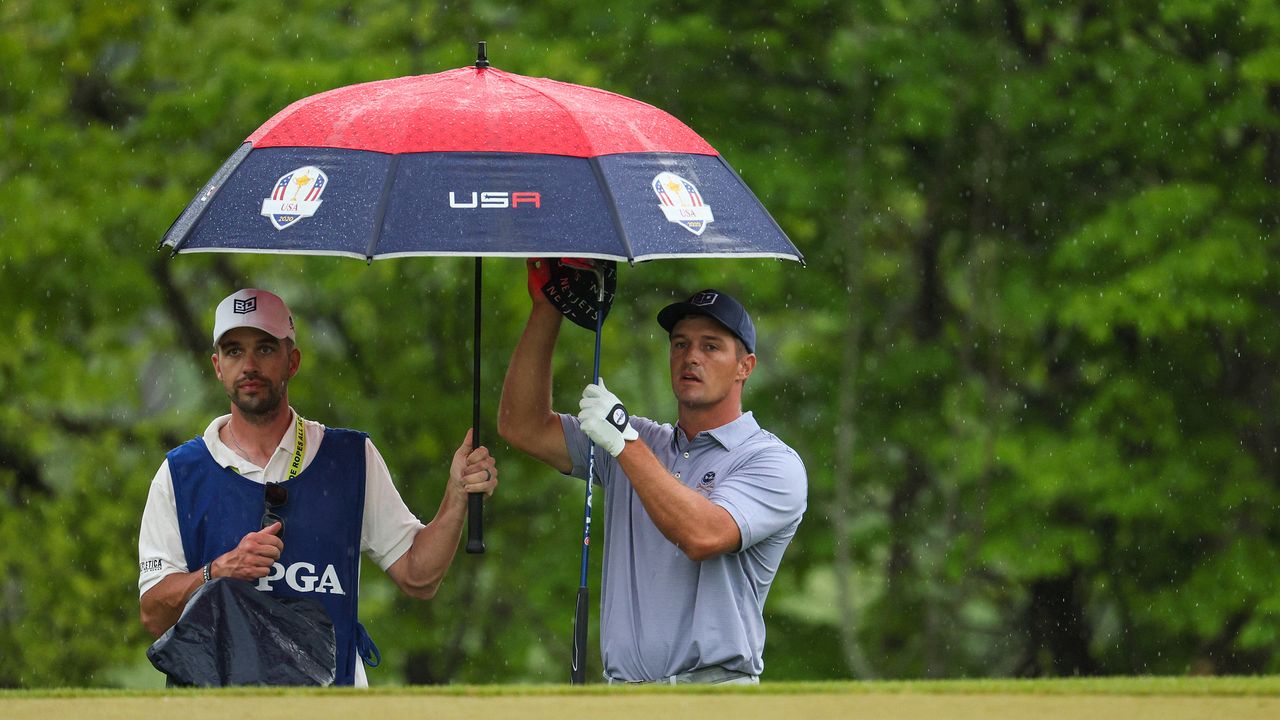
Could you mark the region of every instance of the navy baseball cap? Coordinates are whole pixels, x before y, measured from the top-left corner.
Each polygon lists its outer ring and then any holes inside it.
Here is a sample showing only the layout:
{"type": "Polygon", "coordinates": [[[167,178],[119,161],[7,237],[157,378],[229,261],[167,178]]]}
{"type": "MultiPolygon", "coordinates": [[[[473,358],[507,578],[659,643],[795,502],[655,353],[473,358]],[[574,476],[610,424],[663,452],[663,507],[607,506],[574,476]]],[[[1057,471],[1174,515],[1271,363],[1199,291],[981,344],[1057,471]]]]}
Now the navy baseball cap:
{"type": "Polygon", "coordinates": [[[713,318],[742,341],[748,353],[755,353],[756,333],[752,320],[743,306],[732,296],[714,289],[705,289],[694,294],[685,301],[674,303],[661,310],[657,316],[658,323],[670,334],[679,321],[691,315],[703,315],[713,318]]]}

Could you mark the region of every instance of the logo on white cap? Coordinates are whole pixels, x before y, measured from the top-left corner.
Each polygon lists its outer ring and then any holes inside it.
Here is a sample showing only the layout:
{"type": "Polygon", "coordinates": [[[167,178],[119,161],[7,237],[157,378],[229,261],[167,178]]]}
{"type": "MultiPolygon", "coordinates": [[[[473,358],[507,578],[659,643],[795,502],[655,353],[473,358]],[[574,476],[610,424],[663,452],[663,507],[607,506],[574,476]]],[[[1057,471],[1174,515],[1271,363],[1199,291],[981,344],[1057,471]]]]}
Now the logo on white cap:
{"type": "Polygon", "coordinates": [[[252,297],[247,299],[234,299],[233,304],[233,312],[236,314],[247,314],[256,311],[257,305],[257,297],[252,297]]]}

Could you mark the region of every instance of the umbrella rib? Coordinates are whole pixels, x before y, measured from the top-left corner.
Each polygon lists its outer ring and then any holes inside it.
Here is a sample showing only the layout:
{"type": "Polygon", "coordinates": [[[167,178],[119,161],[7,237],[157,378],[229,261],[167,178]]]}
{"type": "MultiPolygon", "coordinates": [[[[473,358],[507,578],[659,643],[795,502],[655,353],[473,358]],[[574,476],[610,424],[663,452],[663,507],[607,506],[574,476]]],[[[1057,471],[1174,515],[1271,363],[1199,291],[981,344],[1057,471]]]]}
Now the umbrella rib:
{"type": "MultiPolygon", "coordinates": [[[[629,264],[634,264],[634,255],[629,238],[622,223],[613,194],[605,178],[597,156],[593,154],[587,157],[601,191],[609,205],[610,216],[627,260],[629,264]]],[[[594,153],[595,149],[587,132],[579,122],[575,114],[556,98],[541,90],[508,76],[510,81],[540,95],[561,109],[566,116],[578,131],[589,151],[594,153]]]]}
{"type": "Polygon", "coordinates": [[[635,265],[634,252],[628,235],[620,216],[615,198],[611,188],[604,177],[603,170],[597,158],[592,156],[588,160],[595,176],[599,187],[609,207],[609,214],[620,242],[628,263],[635,265]]]}
{"type": "MultiPolygon", "coordinates": [[[[795,250],[795,257],[791,258],[800,263],[802,267],[806,266],[803,256],[781,227],[769,212],[762,202],[758,204],[760,208],[778,232],[795,250]]],[[[750,188],[737,172],[733,169],[722,155],[717,155],[718,160],[745,191],[753,197],[754,195],[750,188]]]]}
{"type": "Polygon", "coordinates": [[[387,172],[374,216],[366,251],[366,261],[371,262],[374,257],[376,247],[380,239],[392,189],[396,180],[400,155],[394,154],[390,156],[387,172]]]}
{"type": "Polygon", "coordinates": [[[207,210],[227,179],[246,159],[253,148],[251,143],[245,142],[237,150],[215,173],[206,184],[204,192],[191,202],[175,220],[167,231],[158,249],[167,244],[172,248],[172,258],[180,252],[190,236],[191,232],[207,210]],[[197,204],[201,206],[192,211],[197,204]]]}
{"type": "Polygon", "coordinates": [[[583,140],[584,144],[593,155],[588,155],[589,158],[594,156],[595,148],[588,133],[579,122],[575,114],[555,97],[538,88],[515,79],[517,76],[507,73],[503,73],[509,81],[545,98],[560,109],[578,131],[579,135],[583,140]]]}

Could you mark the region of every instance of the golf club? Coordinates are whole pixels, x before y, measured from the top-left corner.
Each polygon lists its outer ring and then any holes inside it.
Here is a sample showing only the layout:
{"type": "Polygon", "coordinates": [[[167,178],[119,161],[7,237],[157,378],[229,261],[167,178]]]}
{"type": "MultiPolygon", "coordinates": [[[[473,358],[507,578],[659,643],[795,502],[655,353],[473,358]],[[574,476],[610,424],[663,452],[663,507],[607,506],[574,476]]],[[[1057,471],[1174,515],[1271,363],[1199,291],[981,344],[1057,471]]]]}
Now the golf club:
{"type": "MultiPolygon", "coordinates": [[[[571,676],[571,684],[585,684],[585,655],[588,636],[588,605],[589,601],[588,574],[593,483],[595,479],[595,442],[589,442],[588,459],[588,473],[585,492],[583,534],[581,553],[580,582],[576,599],[571,676]]],[[[593,264],[591,270],[596,276],[598,290],[593,373],[593,383],[599,383],[600,377],[601,338],[604,314],[605,284],[604,273],[598,262],[593,264]]]]}

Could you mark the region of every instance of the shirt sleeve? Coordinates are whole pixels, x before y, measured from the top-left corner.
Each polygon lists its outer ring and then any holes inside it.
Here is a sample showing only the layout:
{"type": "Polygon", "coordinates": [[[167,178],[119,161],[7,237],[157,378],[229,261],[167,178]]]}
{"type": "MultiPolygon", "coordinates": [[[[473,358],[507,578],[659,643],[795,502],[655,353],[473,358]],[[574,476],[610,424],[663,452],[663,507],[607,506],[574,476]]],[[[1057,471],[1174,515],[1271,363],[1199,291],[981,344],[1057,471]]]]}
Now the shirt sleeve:
{"type": "Polygon", "coordinates": [[[748,458],[717,484],[710,496],[711,501],[727,510],[738,525],[742,538],[740,550],[744,550],[798,522],[807,506],[807,476],[803,463],[795,452],[784,446],[763,449],[748,458]]]}
{"type": "MultiPolygon", "coordinates": [[[[581,422],[577,416],[570,414],[559,414],[567,450],[573,466],[568,475],[583,479],[588,477],[590,440],[581,429],[581,422]]],[[[615,460],[602,449],[595,451],[597,483],[608,487],[612,478],[621,472],[615,460]]],[[[640,439],[652,448],[662,433],[662,427],[647,418],[631,415],[630,422],[633,428],[637,430],[640,439]]]]}
{"type": "Polygon", "coordinates": [[[140,574],[138,582],[140,598],[165,577],[172,574],[188,572],[178,521],[170,469],[166,458],[152,480],[142,518],[139,535],[138,552],[140,574]]]}
{"type": "Polygon", "coordinates": [[[587,478],[588,472],[588,451],[589,439],[581,430],[580,421],[575,415],[564,413],[559,415],[567,449],[573,466],[568,475],[583,479],[587,478]]]}
{"type": "Polygon", "coordinates": [[[366,459],[365,504],[362,522],[361,547],[384,571],[398,560],[409,549],[418,531],[425,527],[406,505],[394,484],[385,462],[371,440],[366,439],[366,459]]]}

